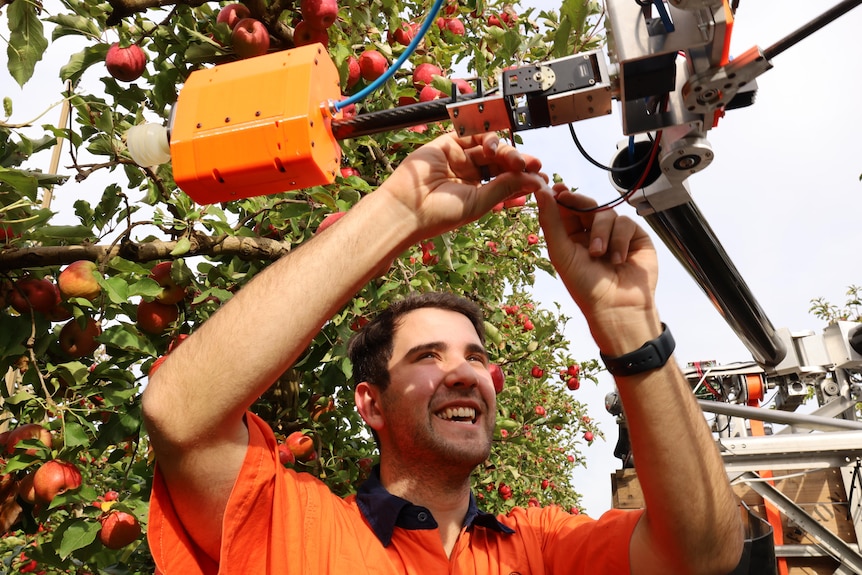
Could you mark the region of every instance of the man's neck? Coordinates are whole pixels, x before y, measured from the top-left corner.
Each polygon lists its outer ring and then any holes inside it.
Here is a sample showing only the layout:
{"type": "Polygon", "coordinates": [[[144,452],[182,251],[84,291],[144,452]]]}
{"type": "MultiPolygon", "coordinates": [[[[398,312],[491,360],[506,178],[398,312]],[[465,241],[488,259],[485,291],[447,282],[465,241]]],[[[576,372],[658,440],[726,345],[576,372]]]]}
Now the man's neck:
{"type": "Polygon", "coordinates": [[[461,529],[469,507],[470,497],[470,474],[441,472],[439,468],[422,470],[410,469],[381,461],[380,472],[381,484],[392,494],[409,501],[413,504],[427,508],[431,513],[438,525],[443,545],[447,555],[451,554],[461,529]]]}

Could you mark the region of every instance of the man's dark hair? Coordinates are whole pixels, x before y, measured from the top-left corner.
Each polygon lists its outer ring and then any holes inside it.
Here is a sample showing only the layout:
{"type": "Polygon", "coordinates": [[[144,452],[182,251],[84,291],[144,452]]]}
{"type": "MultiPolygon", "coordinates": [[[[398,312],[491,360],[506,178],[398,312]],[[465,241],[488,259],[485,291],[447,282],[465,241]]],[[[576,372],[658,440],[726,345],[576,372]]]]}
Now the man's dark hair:
{"type": "Polygon", "coordinates": [[[353,378],[356,383],[366,381],[376,386],[382,390],[386,389],[390,381],[387,367],[392,354],[394,335],[404,315],[415,310],[425,308],[436,308],[460,313],[470,320],[483,346],[485,342],[484,322],[481,310],[477,304],[465,298],[447,292],[429,292],[409,296],[393,303],[379,314],[360,331],[351,338],[348,344],[348,354],[353,366],[353,378]]]}

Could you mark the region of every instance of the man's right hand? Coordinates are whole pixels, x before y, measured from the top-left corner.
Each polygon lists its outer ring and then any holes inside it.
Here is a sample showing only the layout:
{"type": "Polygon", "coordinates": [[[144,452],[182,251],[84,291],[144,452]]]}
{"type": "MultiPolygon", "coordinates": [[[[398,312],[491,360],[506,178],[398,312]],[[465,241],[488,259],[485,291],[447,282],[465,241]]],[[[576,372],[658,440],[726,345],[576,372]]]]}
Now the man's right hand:
{"type": "Polygon", "coordinates": [[[492,133],[460,138],[448,132],[420,148],[408,156],[375,193],[391,195],[403,210],[404,217],[415,222],[415,241],[435,236],[477,219],[489,211],[495,205],[507,199],[535,192],[547,185],[547,177],[539,171],[542,163],[536,158],[522,153],[492,133]],[[491,180],[483,183],[483,175],[491,180]]]}

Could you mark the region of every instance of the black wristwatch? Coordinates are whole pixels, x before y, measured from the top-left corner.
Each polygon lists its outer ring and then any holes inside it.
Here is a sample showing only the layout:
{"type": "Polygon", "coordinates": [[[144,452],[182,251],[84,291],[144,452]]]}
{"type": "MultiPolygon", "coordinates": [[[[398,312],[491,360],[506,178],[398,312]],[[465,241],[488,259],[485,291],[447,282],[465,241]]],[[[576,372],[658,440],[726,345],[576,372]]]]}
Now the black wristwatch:
{"type": "Polygon", "coordinates": [[[666,325],[662,322],[662,333],[656,338],[647,342],[637,350],[617,357],[609,357],[600,352],[601,358],[609,372],[615,376],[631,376],[652,370],[664,366],[668,359],[675,349],[675,341],[666,325]]]}

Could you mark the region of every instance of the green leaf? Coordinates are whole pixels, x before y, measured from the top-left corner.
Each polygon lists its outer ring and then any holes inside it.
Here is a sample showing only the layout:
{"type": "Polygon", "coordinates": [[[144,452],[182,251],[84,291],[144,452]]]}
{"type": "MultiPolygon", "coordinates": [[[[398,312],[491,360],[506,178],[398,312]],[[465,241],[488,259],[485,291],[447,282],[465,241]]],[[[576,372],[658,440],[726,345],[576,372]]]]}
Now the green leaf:
{"type": "Polygon", "coordinates": [[[104,388],[102,391],[102,396],[104,401],[104,405],[109,406],[115,406],[122,405],[128,402],[128,400],[135,396],[140,391],[136,388],[119,389],[113,388],[104,388]]]}
{"type": "Polygon", "coordinates": [[[5,168],[0,167],[0,191],[5,187],[1,184],[8,184],[15,191],[22,195],[26,196],[31,199],[34,199],[38,188],[38,181],[35,176],[22,170],[5,168]]]}
{"type": "Polygon", "coordinates": [[[7,50],[8,71],[21,87],[32,77],[36,63],[40,61],[48,45],[43,33],[43,26],[37,15],[37,7],[35,3],[27,2],[13,2],[7,5],[7,14],[10,31],[9,42],[7,50]]]}
{"type": "Polygon", "coordinates": [[[191,243],[188,237],[183,236],[177,242],[175,247],[170,253],[170,255],[175,256],[179,256],[188,253],[191,247],[191,243]]]}
{"type": "Polygon", "coordinates": [[[46,18],[47,21],[57,24],[52,33],[52,42],[65,35],[81,35],[98,40],[102,32],[93,20],[79,15],[71,14],[60,14],[46,18]]]}
{"type": "Polygon", "coordinates": [[[71,80],[73,84],[78,82],[85,71],[94,64],[104,62],[109,46],[101,43],[96,45],[87,47],[80,52],[73,54],[70,58],[67,64],[60,69],[60,78],[63,80],[71,80]]]}
{"type": "Polygon", "coordinates": [[[65,428],[64,439],[66,447],[85,446],[90,442],[87,431],[83,426],[76,422],[67,420],[65,428]]]}
{"type": "Polygon", "coordinates": [[[94,542],[101,528],[101,526],[99,522],[82,518],[73,519],[59,527],[53,538],[56,541],[59,537],[58,553],[61,559],[65,559],[75,551],[85,547],[94,542]]]}
{"type": "Polygon", "coordinates": [[[129,300],[129,285],[124,278],[118,276],[114,276],[105,279],[99,282],[100,284],[112,303],[121,304],[129,300]]]}
{"type": "Polygon", "coordinates": [[[6,96],[3,100],[4,113],[7,118],[11,116],[13,112],[13,103],[10,97],[6,96]]]}
{"type": "Polygon", "coordinates": [[[123,324],[123,325],[112,326],[105,330],[99,339],[110,347],[132,352],[137,352],[152,356],[158,355],[154,347],[147,337],[142,335],[130,325],[123,324]]]}
{"type": "Polygon", "coordinates": [[[163,289],[156,281],[149,277],[145,277],[128,286],[127,299],[132,296],[143,296],[147,298],[152,298],[160,294],[163,289]]]}
{"type": "Polygon", "coordinates": [[[51,242],[60,240],[66,243],[83,243],[84,240],[91,239],[95,237],[91,229],[81,226],[45,226],[32,231],[30,239],[34,241],[51,242]]]}

